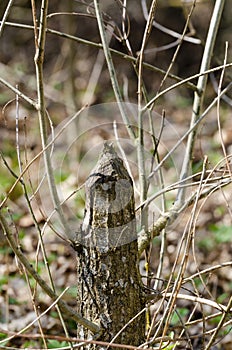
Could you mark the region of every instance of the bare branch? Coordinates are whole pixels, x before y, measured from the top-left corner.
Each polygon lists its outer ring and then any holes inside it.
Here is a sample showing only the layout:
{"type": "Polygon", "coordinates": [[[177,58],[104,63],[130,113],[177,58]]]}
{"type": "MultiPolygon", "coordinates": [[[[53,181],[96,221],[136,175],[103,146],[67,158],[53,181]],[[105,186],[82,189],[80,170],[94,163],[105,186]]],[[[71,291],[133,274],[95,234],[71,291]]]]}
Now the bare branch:
{"type": "MultiPolygon", "coordinates": [[[[48,28],[46,30],[47,34],[48,33],[72,40],[82,44],[86,45],[100,49],[104,49],[102,44],[91,41],[72,35],[52,29],[48,28]]],[[[111,53],[121,57],[122,58],[135,64],[137,63],[137,57],[134,57],[130,55],[128,55],[115,49],[109,48],[109,50],[111,53]]],[[[186,84],[188,88],[193,89],[191,90],[196,90],[196,86],[192,83],[190,82],[191,80],[196,78],[196,75],[192,78],[185,80],[173,74],[169,73],[168,77],[176,81],[180,82],[184,81],[184,84],[186,84]]],[[[166,72],[166,71],[162,69],[145,62],[142,62],[143,66],[148,69],[159,73],[165,76],[166,72]]],[[[18,28],[22,28],[30,30],[34,30],[34,26],[27,25],[23,24],[9,22],[5,22],[6,25],[18,28]]]]}
{"type": "MultiPolygon", "coordinates": [[[[197,45],[201,44],[201,40],[199,39],[190,37],[186,35],[182,38],[182,34],[180,34],[174,31],[167,28],[160,24],[156,21],[153,21],[153,26],[160,30],[161,31],[173,37],[178,39],[179,40],[177,41],[182,40],[189,42],[193,44],[197,44],[197,45]]],[[[146,20],[147,20],[148,16],[148,13],[146,4],[146,0],[141,0],[143,14],[146,20]]]]}
{"type": "Polygon", "coordinates": [[[0,38],[3,32],[4,27],[6,23],[6,20],[8,16],[14,0],[9,0],[5,11],[3,17],[3,18],[0,25],[0,38]]]}
{"type": "MultiPolygon", "coordinates": [[[[210,24],[206,41],[204,52],[202,58],[200,70],[200,74],[210,69],[212,55],[218,30],[225,1],[223,0],[216,0],[213,13],[210,24]]],[[[200,119],[205,93],[208,75],[204,74],[204,75],[199,76],[197,87],[198,93],[195,92],[194,96],[193,109],[190,128],[195,125],[196,121],[200,119]]],[[[188,175],[189,168],[191,163],[193,147],[195,142],[196,128],[189,134],[186,149],[181,172],[180,179],[182,179],[188,175]]],[[[177,195],[177,199],[175,200],[182,202],[184,198],[185,191],[181,189],[177,195]]]]}
{"type": "Polygon", "coordinates": [[[8,88],[21,98],[31,105],[32,106],[37,110],[38,107],[37,102],[30,98],[19,90],[20,89],[16,88],[5,80],[0,77],[0,83],[7,87],[8,88]]]}
{"type": "Polygon", "coordinates": [[[123,120],[127,129],[128,133],[132,140],[135,139],[135,134],[131,126],[131,124],[127,115],[127,111],[125,109],[118,82],[116,73],[112,59],[111,53],[109,49],[103,21],[101,11],[100,9],[98,0],[94,0],[94,2],[98,26],[100,34],[106,61],[108,66],[108,70],[110,75],[112,87],[113,88],[116,100],[118,102],[118,106],[123,120]]]}
{"type": "Polygon", "coordinates": [[[12,249],[17,257],[21,263],[30,274],[37,282],[40,286],[51,299],[58,304],[60,308],[67,316],[89,329],[94,333],[99,333],[99,327],[95,324],[84,318],[78,314],[61,299],[57,301],[58,297],[59,298],[34,269],[32,265],[27,259],[20,249],[20,248],[15,241],[12,233],[1,209],[0,212],[0,221],[5,235],[12,249]]]}

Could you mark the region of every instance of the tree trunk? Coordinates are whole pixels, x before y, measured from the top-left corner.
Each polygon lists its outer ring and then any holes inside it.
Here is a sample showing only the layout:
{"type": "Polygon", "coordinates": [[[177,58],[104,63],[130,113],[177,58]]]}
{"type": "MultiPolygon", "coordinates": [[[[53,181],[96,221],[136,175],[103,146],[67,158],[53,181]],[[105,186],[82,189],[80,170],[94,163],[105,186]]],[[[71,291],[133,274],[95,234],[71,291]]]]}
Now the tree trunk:
{"type": "MultiPolygon", "coordinates": [[[[117,155],[112,145],[105,143],[104,148],[96,166],[86,181],[86,209],[82,229],[77,238],[79,244],[77,248],[78,272],[78,312],[101,327],[102,331],[99,340],[110,342],[121,344],[140,345],[144,340],[144,331],[145,323],[143,310],[145,305],[142,286],[138,270],[138,254],[134,200],[133,183],[122,161],[117,155]]],[[[88,330],[78,325],[78,338],[91,339],[93,334],[88,330]]],[[[84,345],[84,349],[98,349],[96,345],[84,345]]],[[[101,345],[100,349],[105,349],[101,345]]]]}

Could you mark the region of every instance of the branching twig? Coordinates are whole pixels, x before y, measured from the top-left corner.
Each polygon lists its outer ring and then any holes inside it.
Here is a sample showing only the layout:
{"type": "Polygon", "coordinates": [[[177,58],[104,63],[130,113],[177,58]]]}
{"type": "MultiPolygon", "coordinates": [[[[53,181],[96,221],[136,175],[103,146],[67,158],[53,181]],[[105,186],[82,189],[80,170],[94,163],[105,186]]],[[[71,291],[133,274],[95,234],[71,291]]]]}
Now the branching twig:
{"type": "MultiPolygon", "coordinates": [[[[221,65],[214,68],[212,68],[201,73],[198,73],[187,78],[183,79],[175,84],[172,85],[165,89],[155,96],[145,105],[143,109],[144,111],[154,104],[154,102],[164,95],[170,91],[175,89],[180,86],[184,85],[188,82],[195,79],[205,75],[207,75],[213,72],[218,71],[222,69],[231,67],[232,65],[232,63],[229,63],[225,65],[221,65]]],[[[198,92],[198,89],[195,89],[196,93],[198,92]]]]}
{"type": "Polygon", "coordinates": [[[177,47],[174,53],[172,58],[171,63],[170,63],[166,73],[160,85],[158,93],[160,91],[170,72],[173,66],[179,51],[181,47],[185,37],[185,35],[187,31],[190,20],[191,17],[194,9],[195,8],[196,0],[194,0],[190,11],[187,18],[183,32],[178,43],[177,42],[177,47]]]}
{"type": "MultiPolygon", "coordinates": [[[[148,246],[153,238],[159,236],[161,232],[166,226],[171,224],[186,208],[191,206],[195,200],[196,194],[195,192],[190,198],[186,200],[182,207],[178,207],[180,206],[175,204],[169,209],[169,211],[163,214],[158,218],[154,224],[149,227],[148,232],[149,234],[147,238],[147,236],[144,231],[145,230],[141,230],[138,234],[138,238],[139,254],[143,254],[142,253],[148,246]]],[[[216,184],[203,191],[202,192],[199,199],[201,199],[212,193],[216,191],[220,188],[229,185],[232,181],[229,177],[225,182],[219,183],[216,184]]]]}
{"type": "Polygon", "coordinates": [[[229,83],[226,88],[222,91],[220,95],[216,96],[215,98],[206,109],[202,114],[195,122],[186,132],[178,141],[172,148],[162,159],[160,162],[153,171],[149,174],[148,179],[152,177],[156,173],[158,169],[162,167],[164,163],[170,156],[181,144],[187,136],[191,134],[197,127],[200,122],[204,119],[209,112],[217,102],[219,98],[225,94],[225,93],[231,89],[232,85],[232,83],[229,83]]]}
{"type": "MultiPolygon", "coordinates": [[[[211,73],[220,70],[224,67],[227,68],[232,66],[232,63],[230,63],[225,66],[224,65],[216,67],[204,72],[199,74],[199,73],[187,78],[183,79],[173,74],[169,74],[169,78],[170,78],[179,82],[177,85],[173,85],[164,90],[159,94],[154,97],[145,107],[145,109],[149,107],[160,97],[169,91],[177,87],[182,85],[182,84],[195,91],[197,91],[197,87],[190,81],[197,78],[202,75],[211,73]]],[[[62,32],[53,29],[47,28],[46,32],[55,35],[75,41],[79,43],[100,49],[103,48],[102,44],[93,42],[85,39],[79,38],[79,37],[62,32]]],[[[115,49],[109,48],[110,52],[128,61],[134,62],[136,65],[137,58],[126,54],[115,49]]],[[[161,69],[146,62],[143,62],[143,66],[148,69],[159,73],[165,76],[166,71],[161,69]]],[[[14,27],[18,28],[22,28],[30,30],[34,30],[34,26],[26,25],[17,23],[7,22],[4,24],[14,27]]],[[[12,86],[8,86],[12,91],[12,86]]],[[[7,86],[7,81],[5,85],[7,86]]],[[[1,78],[0,81],[1,83],[1,78]]]]}
{"type": "MultiPolygon", "coordinates": [[[[161,31],[179,40],[183,40],[187,42],[189,42],[193,44],[201,44],[201,40],[197,38],[193,38],[186,35],[182,38],[182,34],[180,34],[170,29],[165,27],[157,22],[158,21],[153,21],[153,26],[160,30],[161,31]]],[[[142,0],[141,3],[144,17],[145,17],[146,21],[148,17],[148,13],[146,4],[146,0],[142,0]]]]}
{"type": "MultiPolygon", "coordinates": [[[[159,218],[154,225],[151,226],[147,233],[143,228],[138,234],[139,255],[144,251],[149,244],[150,244],[150,240],[154,237],[159,235],[163,229],[168,225],[166,224],[173,222],[179,214],[182,211],[188,206],[192,204],[195,197],[195,193],[191,199],[182,204],[180,202],[176,202],[170,210],[159,218]]],[[[191,132],[195,129],[202,119],[206,116],[209,111],[216,103],[220,97],[228,91],[231,88],[232,84],[231,82],[212,102],[204,112],[195,122],[188,130],[179,140],[164,158],[160,162],[156,168],[151,172],[148,178],[151,178],[155,173],[164,163],[167,159],[191,132]]],[[[226,185],[231,182],[230,180],[224,184],[221,185],[226,185]]],[[[215,188],[216,190],[220,185],[217,184],[215,188]]],[[[213,190],[211,189],[204,193],[208,193],[213,190]]],[[[141,204],[146,204],[146,200],[145,202],[141,204]]],[[[186,176],[183,180],[186,180],[186,176]]],[[[181,179],[179,183],[182,183],[181,179]]],[[[147,200],[150,201],[150,199],[147,200]]],[[[154,197],[155,199],[155,194],[154,197]]]]}
{"type": "MultiPolygon", "coordinates": [[[[177,261],[179,266],[178,270],[172,290],[172,292],[162,319],[166,321],[162,332],[162,336],[165,336],[168,328],[169,322],[175,306],[177,295],[178,295],[183,281],[184,275],[188,261],[189,252],[191,244],[193,237],[192,232],[192,228],[197,209],[197,206],[199,199],[202,187],[202,182],[204,178],[205,172],[206,163],[206,159],[205,159],[201,176],[200,183],[198,189],[196,193],[196,197],[194,203],[188,223],[183,233],[174,264],[171,273],[169,277],[169,284],[173,278],[174,273],[177,266],[177,261]],[[178,263],[178,260],[181,256],[181,259],[178,263]],[[181,251],[183,247],[183,252],[181,251]]],[[[167,294],[165,290],[165,298],[167,294]]],[[[158,333],[159,327],[156,332],[158,333]]]]}

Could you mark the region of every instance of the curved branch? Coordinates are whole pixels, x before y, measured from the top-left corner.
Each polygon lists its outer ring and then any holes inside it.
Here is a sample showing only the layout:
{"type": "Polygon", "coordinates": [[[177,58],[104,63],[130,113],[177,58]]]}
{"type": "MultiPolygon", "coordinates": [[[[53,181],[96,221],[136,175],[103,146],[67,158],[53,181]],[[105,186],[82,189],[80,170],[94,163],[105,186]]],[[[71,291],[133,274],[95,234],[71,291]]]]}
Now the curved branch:
{"type": "Polygon", "coordinates": [[[32,265],[25,256],[20,249],[20,248],[16,243],[14,239],[13,234],[10,229],[8,224],[1,210],[0,211],[0,222],[2,226],[4,233],[12,249],[17,257],[21,263],[29,273],[36,281],[44,291],[53,301],[57,301],[57,306],[58,304],[61,310],[69,317],[90,330],[94,333],[98,333],[100,329],[97,325],[84,318],[79,314],[77,313],[70,307],[61,299],[60,299],[40,276],[35,270],[32,265]]]}

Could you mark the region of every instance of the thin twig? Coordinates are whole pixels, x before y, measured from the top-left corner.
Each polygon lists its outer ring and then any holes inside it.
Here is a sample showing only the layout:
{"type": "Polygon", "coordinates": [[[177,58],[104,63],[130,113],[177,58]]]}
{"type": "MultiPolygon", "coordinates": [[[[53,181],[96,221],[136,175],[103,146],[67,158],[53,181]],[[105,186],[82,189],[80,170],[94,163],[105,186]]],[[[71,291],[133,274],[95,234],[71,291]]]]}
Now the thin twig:
{"type": "MultiPolygon", "coordinates": [[[[20,173],[22,173],[22,165],[20,149],[19,140],[19,98],[17,94],[16,96],[16,150],[18,162],[20,173]]],[[[38,311],[35,304],[31,286],[29,281],[27,269],[26,271],[25,266],[23,269],[28,286],[32,301],[33,307],[37,316],[39,327],[43,341],[44,345],[47,346],[44,337],[44,335],[39,316],[38,311]]],[[[23,176],[21,180],[21,183],[26,201],[35,226],[36,227],[38,232],[41,233],[39,224],[38,223],[34,214],[28,194],[26,185],[25,184],[23,176]]],[[[49,272],[50,272],[48,264],[46,264],[47,260],[45,260],[45,265],[49,272]]],[[[41,251],[45,252],[44,246],[43,246],[41,251]]],[[[49,274],[49,277],[51,277],[51,274],[49,274]]]]}
{"type": "MultiPolygon", "coordinates": [[[[227,168],[229,172],[231,177],[232,177],[231,168],[228,162],[228,159],[225,145],[223,140],[223,136],[221,127],[220,116],[220,96],[222,88],[223,79],[225,74],[225,68],[222,70],[219,82],[218,89],[218,95],[219,97],[217,103],[217,115],[218,129],[221,142],[222,149],[223,151],[224,157],[226,161],[227,168]]],[[[225,51],[224,64],[225,66],[227,62],[228,50],[228,42],[226,42],[225,47],[225,51]]]]}
{"type": "Polygon", "coordinates": [[[5,11],[4,10],[4,14],[0,25],[0,38],[3,32],[4,27],[6,23],[6,20],[8,16],[14,0],[9,0],[5,11]]]}
{"type": "Polygon", "coordinates": [[[122,13],[122,27],[123,41],[124,41],[128,51],[129,52],[132,57],[133,55],[132,49],[128,38],[129,37],[130,29],[130,23],[127,12],[127,0],[123,0],[122,8],[123,6],[122,13]],[[126,31],[126,17],[127,19],[128,27],[126,31]]]}
{"type": "MultiPolygon", "coordinates": [[[[207,37],[205,47],[202,58],[200,70],[200,74],[208,70],[209,70],[213,51],[222,13],[224,6],[225,0],[216,0],[213,12],[211,19],[207,37]]],[[[201,116],[204,99],[208,75],[205,74],[199,77],[197,85],[197,89],[198,93],[194,93],[193,111],[192,114],[190,128],[192,127],[201,116]]],[[[181,179],[187,176],[189,171],[195,139],[196,131],[196,127],[189,135],[188,137],[185,154],[181,171],[180,178],[181,179]]],[[[176,201],[183,202],[185,193],[185,191],[180,190],[177,195],[176,201]]],[[[225,69],[225,65],[223,65],[223,69],[225,69]]]]}
{"type": "Polygon", "coordinates": [[[228,267],[228,266],[232,266],[232,261],[228,261],[214,266],[210,266],[210,267],[196,273],[184,279],[183,284],[184,284],[196,278],[199,278],[200,275],[211,273],[221,268],[228,267]]]}
{"type": "MultiPolygon", "coordinates": [[[[86,107],[82,107],[78,112],[74,114],[74,116],[70,118],[54,137],[55,138],[52,138],[50,142],[48,142],[45,148],[38,153],[37,154],[25,167],[21,174],[18,177],[16,176],[17,179],[10,189],[9,189],[7,194],[0,204],[0,209],[5,205],[10,195],[13,191],[19,182],[21,182],[23,176],[34,162],[43,154],[45,150],[49,149],[54,143],[55,141],[62,133],[80,114],[85,108],[86,107]]],[[[1,151],[0,154],[1,156],[1,151]]]]}
{"type": "Polygon", "coordinates": [[[54,177],[53,170],[50,157],[50,153],[46,146],[47,146],[47,138],[46,119],[47,115],[46,111],[44,93],[43,70],[44,54],[46,34],[46,19],[48,7],[48,0],[43,0],[41,6],[40,25],[38,39],[38,49],[37,46],[37,41],[35,42],[36,48],[35,60],[36,76],[37,85],[38,103],[38,114],[40,126],[40,132],[43,151],[44,160],[46,172],[50,193],[51,194],[54,206],[58,214],[66,235],[69,236],[69,232],[70,230],[61,207],[60,202],[55,183],[54,177]]]}
{"type": "MultiPolygon", "coordinates": [[[[216,309],[220,311],[226,311],[227,309],[227,307],[222,304],[218,303],[215,302],[209,299],[193,296],[185,294],[178,293],[176,297],[177,297],[177,299],[189,300],[190,301],[200,303],[206,305],[207,305],[216,309]]],[[[168,298],[170,298],[172,297],[172,293],[167,293],[164,295],[168,298]]],[[[231,306],[229,310],[232,311],[231,308],[231,306]]]]}
{"type": "Polygon", "coordinates": [[[0,344],[3,343],[7,342],[12,339],[16,336],[18,336],[22,333],[26,331],[28,329],[34,324],[38,321],[54,306],[58,304],[58,302],[61,298],[66,292],[70,287],[66,287],[65,289],[57,298],[47,309],[38,316],[31,322],[26,326],[18,332],[13,335],[9,337],[4,339],[5,340],[0,341],[0,344]]]}
{"type": "Polygon", "coordinates": [[[170,63],[166,73],[164,77],[161,82],[158,92],[160,91],[168,76],[174,64],[180,49],[184,40],[185,36],[186,33],[188,28],[189,22],[193,12],[194,8],[195,8],[196,0],[194,0],[187,18],[184,29],[183,30],[182,34],[172,58],[171,63],[170,63]]]}
{"type": "Polygon", "coordinates": [[[118,134],[117,125],[116,121],[114,121],[113,124],[113,128],[115,137],[117,144],[117,145],[122,156],[122,158],[124,162],[126,168],[133,182],[133,186],[136,193],[138,194],[140,193],[136,186],[135,182],[133,181],[133,177],[127,158],[125,152],[122,147],[120,141],[118,134]]]}
{"type": "MultiPolygon", "coordinates": [[[[182,80],[170,86],[162,91],[151,99],[143,108],[144,112],[146,110],[153,105],[155,101],[159,99],[160,97],[164,95],[168,92],[176,88],[185,84],[190,81],[205,75],[207,75],[213,72],[215,72],[222,69],[231,67],[232,65],[232,63],[228,63],[225,67],[225,65],[221,65],[214,68],[212,68],[201,73],[198,73],[182,80]]],[[[195,89],[196,93],[198,92],[198,89],[195,89]]]]}
{"type": "MultiPolygon", "coordinates": [[[[152,0],[150,7],[149,13],[144,32],[140,49],[138,61],[138,70],[136,66],[135,68],[138,78],[138,93],[138,120],[137,124],[138,128],[137,153],[138,165],[139,173],[140,195],[140,202],[142,203],[147,198],[148,186],[145,163],[144,137],[144,113],[142,110],[143,96],[144,94],[146,99],[146,92],[143,80],[143,67],[144,51],[151,33],[153,20],[154,20],[156,6],[157,4],[157,0],[152,0]]],[[[142,229],[149,240],[148,225],[148,208],[141,208],[140,227],[142,229]]],[[[145,262],[147,277],[149,273],[149,253],[146,248],[145,255],[145,262]]],[[[149,311],[147,308],[146,313],[146,327],[148,330],[149,324],[149,311]]],[[[150,286],[147,284],[148,288],[150,286]]]]}
{"type": "MultiPolygon", "coordinates": [[[[88,82],[82,102],[84,105],[86,104],[90,105],[93,101],[94,94],[98,81],[100,77],[105,60],[104,52],[100,51],[99,51],[95,61],[95,63],[88,82]]],[[[108,33],[107,31],[106,36],[108,44],[110,43],[112,37],[112,33],[108,33]]],[[[108,28],[107,26],[106,30],[108,28]]]]}
{"type": "MultiPolygon", "coordinates": [[[[155,11],[157,3],[157,0],[153,0],[151,4],[148,18],[144,32],[140,51],[139,55],[138,70],[138,132],[137,151],[137,155],[139,172],[140,194],[140,202],[142,203],[147,197],[147,191],[148,189],[145,165],[144,138],[143,121],[144,116],[144,112],[142,112],[142,102],[143,94],[142,96],[143,88],[143,64],[142,64],[144,56],[144,51],[149,37],[151,33],[152,25],[154,19],[155,11]]],[[[146,233],[148,228],[148,214],[147,209],[143,210],[142,208],[141,215],[140,226],[146,233]]]]}
{"type": "MultiPolygon", "coordinates": [[[[193,44],[197,44],[197,45],[201,44],[201,40],[199,39],[190,37],[186,35],[182,38],[182,34],[180,34],[168,28],[167,28],[155,21],[153,21],[153,26],[160,30],[161,31],[179,40],[184,40],[184,41],[189,42],[193,44]]],[[[146,0],[141,0],[143,14],[146,20],[147,20],[148,14],[146,2],[146,0]]]]}
{"type": "MultiPolygon", "coordinates": [[[[46,31],[48,33],[72,40],[82,44],[86,45],[100,49],[103,49],[103,45],[99,43],[97,43],[75,36],[62,32],[53,29],[47,28],[46,31]]],[[[128,55],[115,49],[109,48],[109,49],[111,53],[121,57],[126,60],[134,63],[135,65],[137,62],[137,57],[133,57],[132,55],[128,55]]],[[[4,23],[9,26],[31,30],[34,30],[34,26],[17,23],[9,22],[4,23]]],[[[145,62],[143,62],[143,66],[148,69],[159,73],[165,76],[166,72],[166,71],[145,62]]],[[[183,79],[173,74],[169,74],[169,78],[181,82],[183,79]]],[[[185,83],[187,84],[187,87],[193,90],[196,90],[196,86],[192,83],[187,80],[185,83]]]]}
{"type": "MultiPolygon", "coordinates": [[[[12,249],[20,262],[34,279],[40,286],[49,297],[54,301],[56,301],[58,297],[53,291],[34,269],[32,264],[28,260],[25,255],[15,241],[13,234],[9,226],[1,209],[0,212],[0,220],[4,233],[12,249]]],[[[74,311],[74,309],[69,306],[60,298],[57,302],[62,312],[63,312],[70,318],[74,320],[85,327],[89,329],[94,333],[98,333],[100,329],[99,330],[99,326],[84,318],[79,314],[74,311]]]]}
{"type": "MultiPolygon", "coordinates": [[[[195,122],[194,124],[190,126],[190,127],[186,132],[178,141],[172,148],[163,158],[153,171],[149,174],[148,179],[152,177],[156,173],[159,168],[163,166],[164,163],[170,156],[181,144],[187,136],[193,132],[198,125],[206,116],[216,103],[217,103],[218,99],[228,91],[231,89],[232,85],[232,83],[229,83],[227,87],[222,91],[220,95],[216,96],[215,98],[206,109],[202,114],[195,122]]],[[[160,95],[162,93],[161,91],[160,95]]]]}
{"type": "Polygon", "coordinates": [[[26,95],[12,85],[2,78],[0,76],[0,83],[2,84],[8,88],[21,98],[31,105],[32,106],[37,110],[38,107],[37,102],[26,95]]]}
{"type": "Polygon", "coordinates": [[[104,53],[107,64],[112,86],[115,96],[121,115],[130,137],[133,141],[135,138],[135,134],[128,117],[124,102],[121,94],[119,85],[111,54],[108,44],[101,12],[99,5],[99,1],[98,0],[94,0],[94,2],[98,26],[101,39],[104,53]]]}
{"type": "MultiPolygon", "coordinates": [[[[195,202],[196,192],[190,198],[186,200],[182,207],[178,205],[174,204],[167,212],[162,214],[156,221],[156,222],[151,225],[148,230],[148,237],[143,230],[138,232],[138,247],[140,255],[148,246],[153,238],[159,236],[161,232],[166,226],[171,224],[186,208],[191,206],[195,202]]],[[[219,189],[232,183],[230,176],[229,177],[226,181],[219,182],[211,186],[207,189],[201,193],[200,199],[201,199],[213,193],[219,189]]],[[[161,194],[159,193],[157,196],[161,194]]]]}
{"type": "Polygon", "coordinates": [[[124,325],[122,327],[117,333],[111,340],[107,346],[106,350],[110,349],[109,348],[109,346],[111,346],[120,334],[137,318],[143,313],[146,311],[146,308],[145,308],[141,310],[133,317],[124,325]]]}
{"type": "MultiPolygon", "coordinates": [[[[47,144],[47,131],[46,124],[47,114],[45,105],[44,90],[43,69],[46,34],[47,22],[48,0],[43,0],[41,5],[40,22],[38,37],[35,33],[35,45],[36,51],[34,61],[35,61],[36,75],[37,88],[38,100],[38,114],[40,126],[40,131],[42,146],[44,153],[43,153],[46,172],[49,187],[54,206],[58,214],[60,220],[63,226],[66,236],[69,237],[70,233],[70,229],[66,219],[65,219],[63,211],[60,202],[55,182],[51,159],[50,151],[46,148],[47,144]]],[[[53,292],[55,293],[55,287],[49,267],[47,263],[47,258],[45,250],[41,233],[41,230],[39,230],[39,236],[40,240],[39,242],[41,246],[43,255],[53,292]]],[[[68,332],[60,309],[57,304],[57,311],[66,335],[68,337],[68,332]]],[[[32,0],[33,17],[35,30],[36,32],[36,28],[35,7],[34,0],[32,0]]],[[[71,349],[73,345],[70,343],[71,349]]]]}
{"type": "MultiPolygon", "coordinates": [[[[189,252],[191,244],[193,238],[192,233],[192,227],[197,209],[197,206],[202,186],[202,182],[204,178],[205,170],[205,162],[201,176],[201,180],[197,191],[195,200],[189,221],[183,233],[176,258],[170,275],[169,280],[171,282],[174,276],[175,268],[179,265],[179,269],[176,276],[171,295],[166,308],[162,317],[165,322],[162,333],[162,337],[165,336],[168,329],[170,319],[174,309],[176,301],[176,299],[182,284],[188,260],[189,252]],[[179,263],[178,260],[179,260],[182,255],[181,261],[179,263]],[[182,251],[183,248],[183,253],[182,251]]],[[[157,334],[161,327],[157,327],[156,334],[157,334]]],[[[165,294],[165,298],[167,295],[168,285],[165,294]]]]}
{"type": "MultiPolygon", "coordinates": [[[[212,85],[215,92],[216,93],[218,93],[218,83],[216,79],[215,74],[211,73],[213,74],[210,74],[210,80],[212,85]]],[[[232,107],[232,100],[229,96],[225,95],[220,98],[225,102],[231,107],[232,107]]]]}
{"type": "Polygon", "coordinates": [[[140,198],[141,202],[146,199],[147,191],[147,183],[145,167],[144,143],[143,119],[142,104],[142,100],[143,78],[142,80],[143,72],[143,65],[144,51],[149,37],[151,33],[152,23],[154,19],[156,4],[157,6],[157,0],[153,0],[151,4],[147,22],[146,23],[140,51],[139,55],[138,72],[138,128],[139,132],[138,137],[138,143],[137,147],[138,151],[138,156],[139,172],[140,180],[141,194],[140,198]]]}
{"type": "Polygon", "coordinates": [[[31,0],[32,16],[34,25],[33,27],[34,31],[34,35],[35,45],[38,50],[38,28],[37,24],[36,9],[35,0],[31,0]]]}

